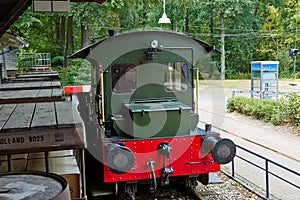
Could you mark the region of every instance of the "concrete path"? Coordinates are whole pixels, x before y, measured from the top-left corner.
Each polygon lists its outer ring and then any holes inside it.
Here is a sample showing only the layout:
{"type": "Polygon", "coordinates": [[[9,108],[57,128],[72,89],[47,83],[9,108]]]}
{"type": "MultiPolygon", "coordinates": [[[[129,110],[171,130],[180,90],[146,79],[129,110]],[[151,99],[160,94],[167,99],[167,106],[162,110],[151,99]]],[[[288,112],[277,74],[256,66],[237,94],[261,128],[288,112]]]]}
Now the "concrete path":
{"type": "MultiPolygon", "coordinates": [[[[300,136],[293,134],[291,130],[286,128],[280,128],[239,114],[226,112],[226,105],[227,99],[231,97],[233,90],[244,90],[248,82],[240,84],[238,82],[234,83],[229,86],[227,82],[213,81],[201,86],[199,93],[199,109],[200,121],[199,126],[203,127],[205,123],[210,123],[214,126],[213,130],[221,132],[221,137],[232,139],[237,145],[242,146],[263,156],[289,168],[299,173],[300,171],[300,136]]],[[[235,159],[235,170],[236,174],[255,184],[257,189],[261,188],[266,191],[266,173],[239,159],[235,159]]],[[[300,190],[295,187],[289,185],[271,175],[270,176],[270,192],[272,195],[272,199],[285,199],[290,200],[300,199],[300,190]]],[[[269,170],[285,178],[296,185],[300,186],[300,177],[293,175],[270,163],[268,163],[269,170]]],[[[237,154],[251,160],[260,167],[265,168],[265,160],[255,157],[239,149],[237,154]]],[[[287,83],[281,83],[283,89],[287,92],[300,90],[299,86],[295,88],[287,83]]],[[[231,165],[222,166],[224,171],[231,171],[231,165]]]]}

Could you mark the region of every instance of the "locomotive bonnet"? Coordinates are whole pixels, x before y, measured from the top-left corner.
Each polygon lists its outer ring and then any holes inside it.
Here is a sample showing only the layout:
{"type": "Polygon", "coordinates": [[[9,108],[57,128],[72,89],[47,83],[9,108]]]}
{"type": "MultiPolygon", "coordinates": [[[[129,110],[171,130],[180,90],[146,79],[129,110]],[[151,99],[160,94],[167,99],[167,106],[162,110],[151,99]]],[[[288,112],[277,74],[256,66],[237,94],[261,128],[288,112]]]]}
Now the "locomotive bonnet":
{"type": "MultiPolygon", "coordinates": [[[[220,134],[212,131],[208,128],[202,130],[198,125],[198,86],[200,61],[212,54],[220,54],[214,47],[194,38],[179,33],[160,31],[140,31],[120,34],[107,38],[80,51],[71,56],[85,58],[91,63],[92,80],[90,93],[80,94],[78,108],[85,123],[88,153],[91,157],[86,165],[94,169],[95,173],[99,174],[97,183],[104,185],[116,184],[112,186],[117,194],[117,188],[122,188],[125,193],[133,197],[139,182],[149,182],[152,193],[157,187],[168,185],[170,181],[180,179],[194,187],[198,180],[203,183],[208,183],[208,173],[220,171],[220,165],[230,162],[235,154],[235,144],[230,140],[220,138],[220,134]]],[[[90,180],[95,179],[95,174],[86,177],[90,180]]]]}

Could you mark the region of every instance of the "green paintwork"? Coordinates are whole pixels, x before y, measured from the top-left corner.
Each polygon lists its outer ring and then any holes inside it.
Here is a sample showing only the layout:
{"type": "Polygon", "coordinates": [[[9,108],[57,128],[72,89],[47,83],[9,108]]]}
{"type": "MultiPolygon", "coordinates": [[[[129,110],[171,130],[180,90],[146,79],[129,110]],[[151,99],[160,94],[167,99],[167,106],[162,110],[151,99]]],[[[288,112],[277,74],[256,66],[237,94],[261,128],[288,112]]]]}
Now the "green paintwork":
{"type": "MultiPolygon", "coordinates": [[[[147,137],[159,137],[181,135],[188,135],[191,128],[191,121],[190,116],[192,113],[193,103],[191,81],[188,85],[187,89],[182,92],[166,91],[164,87],[164,70],[163,65],[169,62],[186,61],[178,55],[177,55],[172,52],[162,50],[162,52],[155,54],[153,60],[149,61],[145,60],[145,55],[148,49],[141,49],[126,54],[115,61],[111,65],[122,63],[136,64],[137,78],[137,89],[131,94],[127,93],[123,94],[111,92],[112,90],[111,80],[112,80],[110,67],[105,75],[106,107],[106,118],[113,116],[112,118],[114,130],[120,134],[125,134],[140,138],[147,137]],[[142,115],[135,110],[139,108],[148,110],[142,115]],[[146,109],[147,105],[151,108],[146,109]],[[159,106],[159,110],[155,109],[159,106]]],[[[190,69],[188,72],[188,80],[192,81],[190,69]]],[[[192,68],[189,63],[189,68],[192,68]]],[[[194,123],[192,128],[195,128],[194,123]]]]}
{"type": "Polygon", "coordinates": [[[188,106],[178,101],[167,101],[165,102],[159,102],[137,103],[132,103],[124,104],[125,108],[129,110],[132,121],[131,120],[127,123],[131,123],[133,136],[138,138],[157,137],[163,137],[167,135],[175,135],[177,136],[182,135],[186,135],[190,130],[190,116],[191,107],[188,106]]]}
{"type": "Polygon", "coordinates": [[[129,135],[140,138],[149,137],[168,137],[178,135],[189,135],[195,129],[198,122],[198,116],[194,111],[194,101],[192,68],[200,58],[207,54],[202,43],[185,35],[170,32],[152,31],[137,32],[118,35],[103,41],[91,49],[88,59],[96,65],[100,66],[103,71],[104,81],[104,106],[105,122],[111,121],[113,129],[118,135],[129,135]],[[117,93],[113,92],[112,79],[112,66],[117,64],[126,64],[135,65],[136,71],[136,89],[131,93],[117,93]],[[184,62],[188,65],[185,74],[188,81],[185,88],[178,91],[167,91],[164,85],[167,74],[165,65],[171,62],[184,62]],[[157,51],[153,54],[153,60],[146,59],[148,50],[150,43],[154,38],[163,48],[157,51]]]}

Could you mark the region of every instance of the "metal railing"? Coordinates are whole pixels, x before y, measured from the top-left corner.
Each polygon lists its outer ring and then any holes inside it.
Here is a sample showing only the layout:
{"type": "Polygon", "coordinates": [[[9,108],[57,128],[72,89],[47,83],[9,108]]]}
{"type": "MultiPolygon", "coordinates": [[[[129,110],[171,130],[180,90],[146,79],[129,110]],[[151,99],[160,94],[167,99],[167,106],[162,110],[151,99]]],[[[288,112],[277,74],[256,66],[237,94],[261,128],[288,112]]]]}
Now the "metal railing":
{"type": "MultiPolygon", "coordinates": [[[[300,173],[295,171],[276,162],[272,160],[258,154],[245,148],[238,145],[236,145],[237,148],[242,150],[255,156],[265,161],[265,167],[262,167],[247,159],[239,155],[236,155],[235,159],[238,158],[256,167],[265,172],[266,192],[264,198],[269,200],[270,198],[270,185],[269,176],[271,175],[275,177],[300,190],[300,186],[295,184],[288,180],[284,178],[279,175],[274,173],[269,170],[269,165],[270,163],[296,176],[300,177],[300,173]]],[[[231,177],[238,181],[235,176],[235,163],[233,159],[231,166],[232,167],[231,172],[231,177]]]]}
{"type": "Polygon", "coordinates": [[[278,100],[280,96],[281,97],[287,94],[292,93],[290,92],[278,92],[270,91],[268,92],[264,91],[260,91],[242,90],[233,90],[231,96],[232,98],[238,96],[246,96],[250,98],[251,96],[251,98],[255,97],[259,97],[261,99],[268,99],[270,100],[273,99],[268,97],[272,97],[276,96],[276,99],[274,100],[278,100]]]}
{"type": "Polygon", "coordinates": [[[24,68],[27,70],[32,70],[36,71],[45,70],[50,70],[51,68],[51,54],[49,53],[23,53],[18,55],[19,61],[18,62],[19,67],[24,68]]]}

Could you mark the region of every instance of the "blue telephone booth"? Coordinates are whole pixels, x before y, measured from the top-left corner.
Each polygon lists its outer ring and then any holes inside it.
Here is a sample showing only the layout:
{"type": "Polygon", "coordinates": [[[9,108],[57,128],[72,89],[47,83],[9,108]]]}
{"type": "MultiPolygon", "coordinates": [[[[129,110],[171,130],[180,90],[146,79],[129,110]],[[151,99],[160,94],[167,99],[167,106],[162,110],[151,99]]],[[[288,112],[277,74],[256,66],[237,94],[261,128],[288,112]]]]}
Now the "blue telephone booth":
{"type": "Polygon", "coordinates": [[[279,62],[277,61],[252,61],[251,64],[251,97],[258,97],[262,99],[278,100],[278,68],[279,62]]]}

